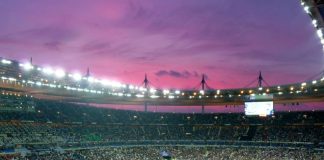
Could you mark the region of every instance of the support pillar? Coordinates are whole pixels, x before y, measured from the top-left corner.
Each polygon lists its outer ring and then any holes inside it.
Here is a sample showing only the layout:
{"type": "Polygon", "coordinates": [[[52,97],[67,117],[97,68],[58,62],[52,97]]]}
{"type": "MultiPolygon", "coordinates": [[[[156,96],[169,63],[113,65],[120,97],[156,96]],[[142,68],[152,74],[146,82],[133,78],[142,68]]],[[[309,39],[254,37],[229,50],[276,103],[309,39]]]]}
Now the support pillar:
{"type": "Polygon", "coordinates": [[[201,109],[201,113],[204,114],[205,112],[205,106],[206,105],[202,104],[201,109]]]}
{"type": "Polygon", "coordinates": [[[144,102],[144,111],[147,112],[148,110],[148,103],[146,102],[144,102]]]}

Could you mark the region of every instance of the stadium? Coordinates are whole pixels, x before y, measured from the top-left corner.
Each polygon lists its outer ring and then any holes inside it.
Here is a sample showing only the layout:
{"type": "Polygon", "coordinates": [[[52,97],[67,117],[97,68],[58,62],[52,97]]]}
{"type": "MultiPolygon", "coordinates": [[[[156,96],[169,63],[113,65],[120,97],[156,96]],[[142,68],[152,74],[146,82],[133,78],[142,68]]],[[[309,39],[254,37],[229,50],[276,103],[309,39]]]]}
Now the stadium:
{"type": "MultiPolygon", "coordinates": [[[[102,79],[92,76],[89,70],[84,74],[77,73],[34,64],[32,57],[27,63],[1,56],[0,66],[0,159],[9,160],[45,160],[49,159],[66,160],[70,159],[85,160],[102,160],[106,159],[119,160],[133,159],[138,160],[167,159],[189,160],[208,159],[310,159],[319,160],[324,158],[324,114],[322,105],[324,101],[324,77],[321,73],[307,81],[278,85],[269,85],[261,72],[257,73],[252,82],[253,86],[231,89],[213,89],[207,84],[208,76],[202,75],[197,89],[163,89],[153,87],[150,81],[150,76],[145,74],[141,85],[127,84],[118,81],[102,79]],[[195,112],[183,113],[167,110],[159,113],[151,108],[167,108],[171,106],[177,108],[193,106],[198,108],[195,112]],[[107,107],[117,105],[136,106],[136,110],[115,108],[107,107]],[[213,112],[214,107],[226,109],[226,112],[213,112]]],[[[301,4],[314,27],[322,45],[324,45],[323,27],[324,29],[323,8],[324,2],[320,0],[302,0],[301,4]]]]}

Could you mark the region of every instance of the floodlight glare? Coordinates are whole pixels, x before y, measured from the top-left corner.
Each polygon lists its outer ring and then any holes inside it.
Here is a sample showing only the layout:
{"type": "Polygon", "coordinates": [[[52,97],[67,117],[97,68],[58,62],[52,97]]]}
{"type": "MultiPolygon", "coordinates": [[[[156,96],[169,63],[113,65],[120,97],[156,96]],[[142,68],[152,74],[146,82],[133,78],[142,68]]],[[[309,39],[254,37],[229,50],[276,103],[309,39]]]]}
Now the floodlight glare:
{"type": "Polygon", "coordinates": [[[322,43],[324,46],[324,39],[321,39],[320,43],[321,41],[321,45],[322,43]]]}
{"type": "Polygon", "coordinates": [[[25,70],[29,70],[33,69],[33,67],[30,63],[26,63],[22,65],[25,70]]]}
{"type": "Polygon", "coordinates": [[[312,24],[316,27],[317,27],[317,20],[312,20],[312,24]]]}
{"type": "Polygon", "coordinates": [[[169,94],[170,91],[166,89],[162,91],[164,92],[163,93],[164,95],[169,94]]]}
{"type": "Polygon", "coordinates": [[[3,59],[0,61],[4,64],[11,64],[12,62],[8,60],[4,59],[3,59]]]}
{"type": "Polygon", "coordinates": [[[150,91],[151,93],[155,93],[157,91],[153,88],[151,88],[150,91]]]}
{"type": "Polygon", "coordinates": [[[100,83],[103,85],[108,85],[109,83],[109,81],[104,79],[105,80],[101,80],[100,83]]]}
{"type": "Polygon", "coordinates": [[[145,96],[141,94],[137,94],[136,97],[139,98],[143,98],[145,96]]]}
{"type": "Polygon", "coordinates": [[[321,39],[323,37],[323,33],[321,29],[319,29],[317,30],[317,34],[321,39]]]}
{"type": "Polygon", "coordinates": [[[61,78],[65,76],[65,72],[61,69],[59,69],[55,71],[55,75],[57,78],[61,78]]]}
{"type": "Polygon", "coordinates": [[[123,85],[121,83],[116,81],[112,81],[111,84],[112,87],[121,87],[123,85]]]}
{"type": "Polygon", "coordinates": [[[129,85],[129,89],[133,90],[135,87],[133,85],[129,85]]]}
{"type": "Polygon", "coordinates": [[[151,95],[150,98],[159,98],[159,96],[155,95],[151,95]]]}
{"type": "Polygon", "coordinates": [[[308,6],[305,6],[304,9],[306,13],[310,13],[309,8],[308,6]]]}
{"type": "Polygon", "coordinates": [[[95,80],[93,77],[88,77],[88,82],[93,83],[95,80]]]}
{"type": "Polygon", "coordinates": [[[42,72],[43,70],[43,73],[50,75],[54,73],[53,69],[48,67],[47,68],[43,68],[42,72]]]}
{"type": "Polygon", "coordinates": [[[83,78],[82,77],[80,74],[76,73],[72,75],[73,79],[77,81],[79,81],[83,78]]]}

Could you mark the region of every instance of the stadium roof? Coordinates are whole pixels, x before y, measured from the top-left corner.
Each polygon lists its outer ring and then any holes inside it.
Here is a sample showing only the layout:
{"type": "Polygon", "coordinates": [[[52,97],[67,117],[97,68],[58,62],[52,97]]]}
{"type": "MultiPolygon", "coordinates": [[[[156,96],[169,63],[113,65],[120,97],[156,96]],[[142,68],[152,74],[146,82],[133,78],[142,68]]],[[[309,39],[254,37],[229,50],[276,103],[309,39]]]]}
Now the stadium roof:
{"type": "Polygon", "coordinates": [[[323,46],[324,48],[324,34],[323,36],[324,28],[324,18],[323,20],[324,14],[324,1],[322,0],[302,0],[301,3],[301,4],[304,8],[305,12],[311,17],[312,21],[312,23],[317,30],[317,33],[320,39],[323,46]]]}

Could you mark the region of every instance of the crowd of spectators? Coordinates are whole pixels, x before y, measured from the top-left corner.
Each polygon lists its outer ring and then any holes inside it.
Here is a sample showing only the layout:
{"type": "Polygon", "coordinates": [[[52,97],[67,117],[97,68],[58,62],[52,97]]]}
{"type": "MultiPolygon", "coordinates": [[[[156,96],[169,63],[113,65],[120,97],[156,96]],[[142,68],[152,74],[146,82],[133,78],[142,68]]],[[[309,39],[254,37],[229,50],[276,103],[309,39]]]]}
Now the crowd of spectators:
{"type": "Polygon", "coordinates": [[[93,123],[105,125],[112,123],[135,124],[198,124],[235,125],[248,125],[252,124],[271,125],[282,125],[299,123],[306,124],[320,123],[324,122],[324,117],[322,116],[322,112],[298,112],[294,113],[290,112],[282,113],[277,113],[273,116],[265,117],[262,118],[245,116],[244,113],[235,113],[231,114],[219,113],[202,114],[198,113],[158,113],[135,111],[130,111],[93,107],[82,104],[64,103],[65,102],[40,100],[35,99],[32,101],[29,99],[24,98],[17,101],[17,98],[12,98],[12,96],[4,97],[0,95],[0,98],[7,100],[5,102],[1,99],[0,108],[2,103],[6,103],[6,110],[12,105],[12,108],[17,108],[13,104],[19,103],[32,105],[33,109],[27,112],[23,110],[19,111],[2,110],[2,113],[0,117],[0,121],[13,120],[41,122],[66,123],[72,123],[93,124],[93,123]],[[12,103],[7,103],[9,101],[12,103]]]}
{"type": "Polygon", "coordinates": [[[94,142],[99,143],[129,141],[139,141],[156,140],[160,141],[169,140],[201,140],[236,141],[248,141],[281,142],[305,142],[324,141],[324,130],[322,126],[297,126],[293,125],[287,126],[234,126],[208,125],[199,124],[193,125],[166,125],[158,124],[152,125],[116,124],[104,125],[92,124],[88,125],[80,124],[39,123],[33,122],[28,122],[13,121],[9,122],[0,122],[0,146],[11,146],[29,144],[51,144],[66,145],[78,143],[90,143],[94,142]]]}
{"type": "Polygon", "coordinates": [[[146,147],[137,146],[135,147],[114,147],[90,149],[72,150],[65,151],[64,153],[52,152],[44,154],[34,154],[23,156],[14,155],[8,156],[2,156],[2,159],[29,160],[77,160],[160,160],[164,159],[185,160],[217,160],[215,159],[224,160],[260,160],[264,159],[271,160],[276,160],[281,159],[286,160],[322,160],[324,153],[323,151],[316,151],[304,149],[295,149],[273,148],[239,148],[217,147],[210,147],[202,146],[198,147],[192,146],[145,146],[146,147]]]}
{"type": "MultiPolygon", "coordinates": [[[[186,141],[186,146],[193,141],[203,141],[205,145],[212,141],[240,142],[245,141],[251,142],[310,143],[319,143],[324,142],[324,119],[322,112],[277,113],[273,116],[267,117],[248,117],[240,113],[231,114],[163,113],[155,113],[117,110],[111,109],[91,107],[83,105],[53,101],[32,100],[28,98],[19,99],[19,102],[27,99],[33,110],[7,110],[8,108],[17,106],[10,106],[16,101],[2,96],[3,101],[6,110],[1,110],[0,117],[0,157],[7,159],[24,159],[12,152],[6,154],[5,150],[11,149],[15,150],[17,146],[33,152],[24,158],[27,159],[140,159],[158,159],[160,152],[164,149],[171,153],[174,158],[181,159],[275,159],[281,156],[287,159],[306,159],[307,156],[317,160],[320,154],[323,158],[323,153],[305,149],[297,150],[282,149],[236,148],[192,147],[129,147],[73,150],[69,149],[77,147],[107,147],[110,142],[144,142],[148,146],[153,141],[157,142],[170,141],[186,141]],[[43,154],[39,154],[38,150],[52,147],[63,147],[66,152],[47,152],[43,154]]],[[[143,143],[134,143],[138,145],[143,143]]]]}

